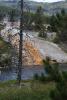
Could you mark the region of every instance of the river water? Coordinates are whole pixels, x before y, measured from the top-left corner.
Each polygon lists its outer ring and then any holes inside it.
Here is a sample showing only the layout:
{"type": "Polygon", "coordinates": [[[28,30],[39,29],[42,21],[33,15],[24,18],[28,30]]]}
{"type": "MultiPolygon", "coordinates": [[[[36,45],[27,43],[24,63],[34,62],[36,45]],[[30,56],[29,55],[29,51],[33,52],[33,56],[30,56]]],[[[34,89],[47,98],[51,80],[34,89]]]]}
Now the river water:
{"type": "MultiPolygon", "coordinates": [[[[28,67],[30,66],[24,66],[22,70],[21,68],[21,77],[23,80],[32,79],[35,74],[37,73],[38,75],[42,75],[40,74],[44,73],[44,75],[47,75],[47,72],[45,71],[43,66],[39,65],[35,66],[36,65],[32,66],[28,67]]],[[[4,69],[0,70],[0,81],[14,80],[18,79],[17,78],[17,68],[11,68],[7,69],[4,69]]],[[[62,71],[66,71],[67,73],[67,64],[59,64],[59,70],[62,71]]]]}
{"type": "MultiPolygon", "coordinates": [[[[26,67],[22,69],[21,72],[21,77],[23,80],[32,79],[35,74],[38,73],[36,74],[41,75],[41,73],[47,74],[45,73],[47,72],[45,72],[43,67],[31,67],[33,68],[29,67],[28,68],[26,67]]],[[[14,80],[18,79],[17,78],[17,69],[15,68],[11,68],[9,69],[5,69],[0,71],[0,81],[14,80]]]]}

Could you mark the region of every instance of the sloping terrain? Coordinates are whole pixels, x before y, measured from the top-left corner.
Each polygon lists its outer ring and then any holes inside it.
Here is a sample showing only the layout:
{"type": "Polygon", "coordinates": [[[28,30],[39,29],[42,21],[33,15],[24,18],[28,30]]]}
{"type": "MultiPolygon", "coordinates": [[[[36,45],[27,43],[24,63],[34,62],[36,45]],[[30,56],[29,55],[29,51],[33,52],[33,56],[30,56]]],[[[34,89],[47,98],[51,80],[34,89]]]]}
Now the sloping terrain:
{"type": "Polygon", "coordinates": [[[31,33],[33,32],[29,33],[31,32],[28,33],[31,38],[32,36],[32,41],[33,39],[35,43],[34,47],[35,45],[35,49],[36,47],[37,49],[40,53],[43,59],[47,58],[45,57],[47,56],[51,58],[53,60],[55,60],[60,63],[67,63],[67,53],[66,53],[57,45],[51,42],[49,42],[40,38],[39,38],[36,36],[34,36],[36,35],[31,33]]]}

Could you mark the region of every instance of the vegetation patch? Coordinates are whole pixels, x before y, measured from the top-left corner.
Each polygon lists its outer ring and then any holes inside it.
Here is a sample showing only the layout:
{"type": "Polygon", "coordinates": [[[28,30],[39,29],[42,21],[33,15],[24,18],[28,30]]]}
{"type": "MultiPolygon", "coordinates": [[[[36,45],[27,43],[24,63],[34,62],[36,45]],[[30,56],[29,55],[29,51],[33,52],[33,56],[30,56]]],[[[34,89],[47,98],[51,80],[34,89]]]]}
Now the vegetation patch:
{"type": "Polygon", "coordinates": [[[9,65],[11,61],[11,48],[12,48],[10,44],[6,42],[0,37],[0,67],[4,67],[9,65]]]}
{"type": "Polygon", "coordinates": [[[51,100],[49,96],[49,92],[52,90],[54,90],[55,86],[55,84],[53,83],[48,83],[46,84],[40,83],[34,80],[35,81],[25,81],[27,82],[23,81],[21,82],[22,86],[21,84],[21,89],[16,83],[16,81],[12,81],[4,82],[0,83],[0,100],[51,100]]]}

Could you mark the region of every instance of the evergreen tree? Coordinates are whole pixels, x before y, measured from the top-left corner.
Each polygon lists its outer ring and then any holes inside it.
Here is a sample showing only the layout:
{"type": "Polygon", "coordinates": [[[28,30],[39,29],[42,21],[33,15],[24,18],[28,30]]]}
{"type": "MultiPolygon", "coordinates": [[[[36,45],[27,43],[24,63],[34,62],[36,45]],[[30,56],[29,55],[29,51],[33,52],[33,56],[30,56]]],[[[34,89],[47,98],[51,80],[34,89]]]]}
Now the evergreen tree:
{"type": "Polygon", "coordinates": [[[35,23],[35,27],[37,30],[41,30],[41,28],[43,25],[43,10],[41,6],[40,5],[37,9],[37,11],[36,11],[34,19],[35,23]]]}
{"type": "Polygon", "coordinates": [[[51,16],[50,23],[52,31],[58,32],[57,33],[57,37],[58,35],[59,40],[64,42],[67,41],[67,15],[64,9],[63,10],[62,8],[61,13],[57,13],[56,15],[51,16]]]}
{"type": "Polygon", "coordinates": [[[9,13],[9,21],[11,22],[11,26],[13,26],[13,25],[16,20],[16,13],[14,9],[12,9],[9,13]]]}

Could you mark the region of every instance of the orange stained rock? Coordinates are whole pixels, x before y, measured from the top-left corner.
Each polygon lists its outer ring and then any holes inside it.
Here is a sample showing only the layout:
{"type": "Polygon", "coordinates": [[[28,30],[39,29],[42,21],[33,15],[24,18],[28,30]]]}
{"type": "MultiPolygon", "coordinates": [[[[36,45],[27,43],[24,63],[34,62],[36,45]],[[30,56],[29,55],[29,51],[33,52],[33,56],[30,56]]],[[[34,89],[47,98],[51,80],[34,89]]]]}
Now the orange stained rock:
{"type": "Polygon", "coordinates": [[[38,64],[36,65],[40,64],[38,65],[42,64],[42,58],[38,50],[36,49],[38,48],[34,48],[32,44],[29,42],[25,42],[25,48],[28,50],[34,61],[34,64],[38,64]]]}

